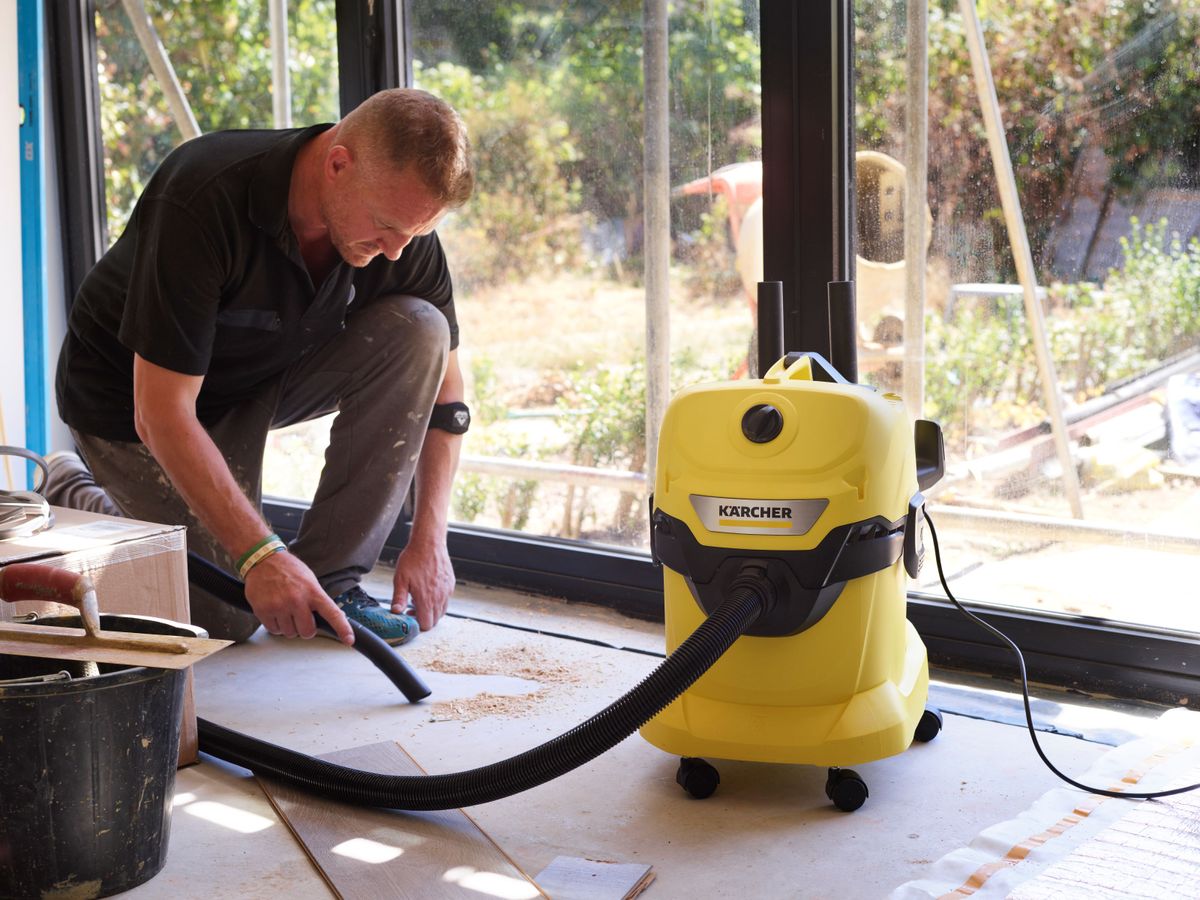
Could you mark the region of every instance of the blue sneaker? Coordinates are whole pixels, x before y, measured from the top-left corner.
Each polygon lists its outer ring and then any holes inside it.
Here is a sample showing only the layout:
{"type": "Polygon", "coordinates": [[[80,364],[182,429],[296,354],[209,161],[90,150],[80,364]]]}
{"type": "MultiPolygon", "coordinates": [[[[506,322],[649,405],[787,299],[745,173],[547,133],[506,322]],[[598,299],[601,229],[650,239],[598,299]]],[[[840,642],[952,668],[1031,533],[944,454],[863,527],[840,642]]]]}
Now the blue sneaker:
{"type": "MultiPolygon", "coordinates": [[[[347,617],[368,629],[390,645],[397,646],[406,643],[416,637],[420,632],[419,624],[413,616],[394,614],[358,585],[333,598],[335,603],[347,617]]],[[[318,634],[326,634],[322,630],[318,634]]]]}

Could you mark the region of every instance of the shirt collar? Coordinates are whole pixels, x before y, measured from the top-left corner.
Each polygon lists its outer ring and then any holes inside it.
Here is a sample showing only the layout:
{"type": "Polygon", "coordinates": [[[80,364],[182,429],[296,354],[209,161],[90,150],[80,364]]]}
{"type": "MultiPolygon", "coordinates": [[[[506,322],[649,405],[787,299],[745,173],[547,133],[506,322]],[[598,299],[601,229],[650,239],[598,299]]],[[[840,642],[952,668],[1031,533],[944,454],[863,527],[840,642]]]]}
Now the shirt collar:
{"type": "Polygon", "coordinates": [[[301,146],[322,132],[332,127],[332,122],[302,128],[279,131],[280,139],[260,160],[249,188],[248,213],[253,223],[276,238],[282,238],[288,227],[288,198],[294,162],[301,146]]]}

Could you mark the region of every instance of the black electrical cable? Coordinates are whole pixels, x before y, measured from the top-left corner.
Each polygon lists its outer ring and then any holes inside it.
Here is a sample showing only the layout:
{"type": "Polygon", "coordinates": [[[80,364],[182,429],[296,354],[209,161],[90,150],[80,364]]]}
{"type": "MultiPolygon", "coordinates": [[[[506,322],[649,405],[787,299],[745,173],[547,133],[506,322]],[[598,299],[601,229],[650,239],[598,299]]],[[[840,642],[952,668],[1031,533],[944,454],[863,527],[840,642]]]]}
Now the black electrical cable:
{"type": "Polygon", "coordinates": [[[579,767],[619,743],[660,712],[705,673],[774,599],[770,586],[764,579],[742,578],[725,601],[679,647],[634,688],[594,716],[564,734],[509,759],[464,772],[418,776],[381,775],[340,766],[253,738],[204,720],[199,719],[199,750],[328,798],[359,805],[406,810],[433,810],[457,808],[493,801],[540,785],[579,767]]]}
{"type": "Polygon", "coordinates": [[[1148,792],[1115,791],[1093,787],[1070,778],[1053,765],[1040,745],[1033,722],[1026,666],[1023,654],[1017,644],[1001,631],[964,607],[951,591],[944,573],[936,529],[926,507],[924,517],[929,526],[939,580],[948,598],[954,606],[968,618],[1002,641],[1015,654],[1019,667],[1027,728],[1037,754],[1052,773],[1070,785],[1093,794],[1117,799],[1156,799],[1186,793],[1200,788],[1200,783],[1172,789],[1148,792]]]}

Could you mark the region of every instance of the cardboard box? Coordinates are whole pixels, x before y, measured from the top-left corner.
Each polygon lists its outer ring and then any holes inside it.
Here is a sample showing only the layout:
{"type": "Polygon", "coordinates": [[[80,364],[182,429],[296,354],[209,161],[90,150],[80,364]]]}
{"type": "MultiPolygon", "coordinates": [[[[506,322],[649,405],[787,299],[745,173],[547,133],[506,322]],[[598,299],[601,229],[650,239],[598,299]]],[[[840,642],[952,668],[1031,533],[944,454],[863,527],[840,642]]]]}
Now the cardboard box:
{"type": "MultiPolygon", "coordinates": [[[[190,623],[185,527],[163,525],[55,507],[53,527],[30,537],[0,541],[0,567],[14,562],[37,562],[88,575],[94,583],[101,613],[148,615],[183,623],[190,623]]],[[[197,760],[197,733],[193,694],[193,677],[189,668],[185,685],[179,760],[181,767],[197,760]]],[[[0,603],[0,621],[10,621],[17,616],[33,611],[43,616],[72,614],[73,608],[49,602],[0,603]]]]}

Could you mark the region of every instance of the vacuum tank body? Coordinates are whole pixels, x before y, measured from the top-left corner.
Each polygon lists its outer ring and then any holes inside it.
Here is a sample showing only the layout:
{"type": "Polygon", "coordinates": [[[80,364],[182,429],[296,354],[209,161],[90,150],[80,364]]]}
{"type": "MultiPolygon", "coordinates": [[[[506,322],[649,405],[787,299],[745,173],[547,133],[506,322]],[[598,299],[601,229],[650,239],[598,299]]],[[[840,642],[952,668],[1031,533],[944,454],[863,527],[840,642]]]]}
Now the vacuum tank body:
{"type": "Polygon", "coordinates": [[[924,710],[928,687],[927,651],[906,616],[906,567],[915,574],[920,562],[920,504],[912,424],[898,396],[841,380],[818,356],[793,354],[775,364],[762,379],[685,388],[671,401],[662,426],[651,523],[653,551],[664,572],[666,645],[670,653],[698,627],[746,565],[759,566],[776,588],[777,602],[695,684],[640,730],[654,746],[684,757],[710,756],[749,761],[844,766],[883,758],[906,750],[924,710]]]}

